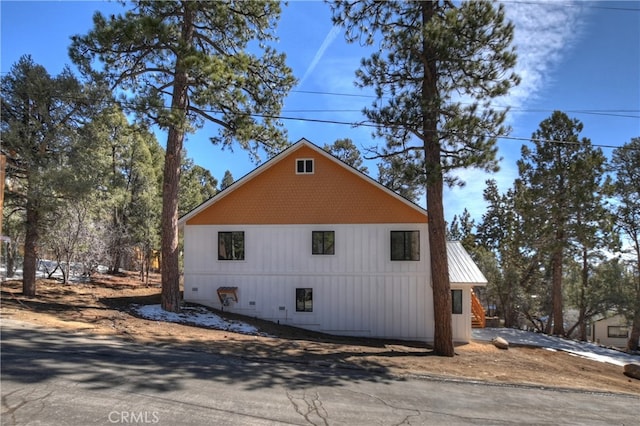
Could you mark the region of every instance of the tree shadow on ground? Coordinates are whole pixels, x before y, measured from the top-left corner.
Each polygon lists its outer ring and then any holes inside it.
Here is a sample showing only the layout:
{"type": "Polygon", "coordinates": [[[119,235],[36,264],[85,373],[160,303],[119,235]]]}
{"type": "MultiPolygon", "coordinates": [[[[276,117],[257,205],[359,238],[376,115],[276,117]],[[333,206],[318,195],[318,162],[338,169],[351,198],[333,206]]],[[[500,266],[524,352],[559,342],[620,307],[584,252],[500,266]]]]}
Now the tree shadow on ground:
{"type": "MultiPolygon", "coordinates": [[[[221,355],[234,355],[249,359],[257,359],[263,361],[274,360],[325,368],[350,368],[375,374],[388,372],[388,368],[381,362],[376,362],[375,357],[425,357],[434,355],[433,348],[422,342],[337,336],[321,333],[236,314],[225,312],[195,304],[188,304],[210,312],[228,321],[241,321],[257,328],[261,337],[268,336],[264,339],[234,338],[237,334],[230,332],[222,338],[218,338],[213,341],[208,341],[201,338],[189,340],[190,330],[184,330],[184,336],[178,336],[167,333],[164,327],[146,330],[146,338],[151,340],[153,344],[163,347],[178,347],[182,349],[198,350],[221,355]]],[[[100,298],[100,302],[114,309],[124,310],[131,315],[142,318],[131,306],[158,303],[153,297],[141,297],[100,298]]],[[[217,329],[192,323],[186,319],[179,324],[188,327],[193,327],[200,330],[217,329]]]]}
{"type": "MultiPolygon", "coordinates": [[[[223,380],[235,380],[243,376],[219,371],[215,365],[232,360],[243,370],[245,365],[257,364],[268,367],[266,371],[287,367],[297,372],[296,376],[301,383],[305,381],[311,370],[319,371],[319,377],[308,378],[331,384],[334,377],[358,375],[363,380],[387,380],[392,377],[389,369],[378,357],[400,357],[404,356],[421,357],[432,355],[432,351],[425,343],[334,336],[207,308],[211,313],[232,321],[241,321],[254,326],[270,337],[240,336],[232,332],[216,331],[216,338],[205,328],[194,324],[180,325],[139,319],[131,305],[160,304],[160,292],[124,297],[100,297],[98,293],[93,293],[91,285],[72,288],[82,290],[82,294],[66,294],[64,286],[54,285],[36,299],[26,299],[17,295],[18,288],[11,288],[15,293],[2,293],[3,303],[10,302],[33,311],[51,314],[62,321],[73,321],[87,324],[88,329],[95,327],[105,328],[120,338],[122,343],[143,342],[145,350],[172,353],[178,358],[191,354],[216,359],[215,363],[207,360],[209,374],[220,375],[223,380]],[[70,297],[65,301],[58,298],[63,293],[70,297]],[[142,335],[139,328],[145,329],[142,335]]],[[[150,381],[146,384],[142,381],[136,386],[148,386],[173,388],[172,377],[164,381],[156,376],[156,382],[150,381]]],[[[258,374],[251,380],[252,386],[269,386],[269,376],[258,374]]],[[[103,381],[110,385],[120,377],[107,375],[103,381]]],[[[115,354],[109,355],[107,359],[119,356],[121,349],[115,348],[115,354]]],[[[11,345],[11,340],[5,340],[4,332],[2,346],[11,345]]],[[[168,372],[162,365],[157,365],[158,374],[163,371],[168,372]]],[[[44,375],[57,374],[56,367],[44,375]]],[[[66,349],[72,352],[76,350],[73,345],[66,349]]],[[[104,353],[105,349],[97,349],[98,354],[104,353]]],[[[171,361],[168,354],[163,362],[171,361]]],[[[68,370],[59,374],[71,374],[68,370]]],[[[197,374],[206,374],[197,369],[197,374]]]]}
{"type": "MultiPolygon", "coordinates": [[[[206,306],[192,303],[185,303],[184,307],[196,307],[209,312],[227,321],[236,322],[242,322],[255,327],[263,334],[281,339],[292,340],[301,340],[313,342],[339,344],[346,344],[382,348],[394,345],[429,350],[433,348],[425,342],[390,339],[383,339],[332,335],[282,324],[249,316],[231,313],[206,306]]],[[[148,305],[160,303],[160,295],[138,297],[118,297],[100,298],[99,302],[113,309],[124,311],[139,318],[144,318],[133,309],[133,305],[148,305]]],[[[185,324],[201,328],[214,328],[187,322],[185,324]]]]}
{"type": "Polygon", "coordinates": [[[373,374],[368,371],[323,364],[284,362],[278,358],[239,357],[174,347],[160,347],[153,345],[141,345],[112,338],[97,337],[54,330],[31,329],[8,326],[4,323],[2,333],[1,371],[3,379],[27,383],[47,382],[53,379],[64,379],[84,384],[90,389],[122,388],[132,392],[152,391],[165,392],[181,389],[185,380],[213,380],[222,385],[226,383],[243,384],[247,390],[283,386],[292,389],[303,389],[310,386],[339,386],[345,381],[371,381],[376,382],[392,380],[392,376],[382,366],[373,374]]]}

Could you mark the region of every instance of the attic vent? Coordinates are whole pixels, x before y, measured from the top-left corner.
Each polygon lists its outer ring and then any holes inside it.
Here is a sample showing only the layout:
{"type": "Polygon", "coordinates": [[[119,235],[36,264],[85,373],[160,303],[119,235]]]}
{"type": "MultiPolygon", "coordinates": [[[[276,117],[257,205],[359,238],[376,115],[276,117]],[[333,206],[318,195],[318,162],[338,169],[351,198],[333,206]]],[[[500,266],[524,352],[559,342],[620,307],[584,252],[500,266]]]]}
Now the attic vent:
{"type": "Polygon", "coordinates": [[[296,159],[296,174],[313,174],[314,172],[314,160],[312,159],[296,159]]]}

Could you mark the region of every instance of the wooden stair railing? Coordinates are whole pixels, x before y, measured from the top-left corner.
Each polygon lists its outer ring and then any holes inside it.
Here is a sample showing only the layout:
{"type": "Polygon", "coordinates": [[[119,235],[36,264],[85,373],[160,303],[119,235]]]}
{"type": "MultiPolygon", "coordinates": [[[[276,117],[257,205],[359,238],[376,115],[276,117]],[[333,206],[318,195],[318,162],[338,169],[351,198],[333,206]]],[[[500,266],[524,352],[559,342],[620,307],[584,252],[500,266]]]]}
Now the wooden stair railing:
{"type": "Polygon", "coordinates": [[[472,328],[485,328],[486,324],[486,318],[484,309],[478,298],[473,291],[471,291],[472,311],[472,328]]]}

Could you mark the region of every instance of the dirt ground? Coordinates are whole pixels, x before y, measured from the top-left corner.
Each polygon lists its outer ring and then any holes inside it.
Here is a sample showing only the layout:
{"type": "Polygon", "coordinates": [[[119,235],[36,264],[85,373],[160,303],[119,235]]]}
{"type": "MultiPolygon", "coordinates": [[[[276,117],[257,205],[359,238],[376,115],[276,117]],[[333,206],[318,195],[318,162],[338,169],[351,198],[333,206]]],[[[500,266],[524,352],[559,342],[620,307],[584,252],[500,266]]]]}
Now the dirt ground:
{"type": "Polygon", "coordinates": [[[523,384],[544,387],[570,388],[599,392],[613,392],[640,395],[640,381],[625,376],[621,367],[585,359],[562,352],[554,352],[539,348],[513,346],[506,350],[499,350],[489,343],[474,342],[456,347],[456,357],[450,358],[433,356],[431,349],[424,344],[402,341],[337,337],[279,325],[270,322],[213,311],[226,319],[238,319],[258,327],[260,331],[273,337],[247,335],[180,324],[156,322],[134,316],[129,308],[133,304],[157,304],[160,299],[159,276],[153,276],[149,286],[142,284],[134,273],[120,276],[97,275],[91,283],[62,285],[59,281],[45,280],[38,281],[38,296],[31,298],[23,297],[20,281],[8,281],[2,284],[0,317],[21,320],[44,326],[65,329],[72,331],[116,336],[139,343],[194,349],[220,354],[271,359],[286,359],[292,362],[304,362],[322,366],[330,365],[368,370],[373,374],[385,373],[401,376],[424,376],[452,379],[467,379],[505,384],[523,384]]]}

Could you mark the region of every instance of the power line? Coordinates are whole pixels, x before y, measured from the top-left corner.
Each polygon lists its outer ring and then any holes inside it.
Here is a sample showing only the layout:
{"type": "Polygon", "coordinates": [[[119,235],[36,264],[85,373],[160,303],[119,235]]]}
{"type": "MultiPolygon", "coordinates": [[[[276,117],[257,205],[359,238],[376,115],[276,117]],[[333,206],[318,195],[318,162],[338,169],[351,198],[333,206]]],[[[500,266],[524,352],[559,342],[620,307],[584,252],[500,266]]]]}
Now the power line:
{"type": "MultiPolygon", "coordinates": [[[[507,105],[490,105],[490,107],[504,109],[509,109],[512,111],[533,113],[536,112],[552,112],[556,110],[560,110],[569,113],[591,115],[599,115],[626,118],[640,118],[640,110],[626,109],[574,109],[568,110],[560,108],[550,109],[537,109],[519,108],[507,105]],[[637,115],[631,115],[635,113],[637,115]]],[[[351,97],[360,97],[372,99],[377,99],[377,96],[373,95],[356,94],[335,92],[315,91],[291,90],[290,93],[295,93],[319,95],[351,97]]],[[[289,110],[286,112],[332,112],[333,110],[289,110]]],[[[337,112],[358,112],[362,110],[334,110],[337,112]]],[[[463,105],[469,105],[469,103],[460,103],[463,105]]]]}
{"type": "MultiPolygon", "coordinates": [[[[533,143],[538,142],[568,145],[579,145],[582,143],[578,141],[566,141],[521,137],[505,135],[486,135],[470,134],[466,136],[477,137],[484,136],[508,140],[528,142],[533,143]]],[[[267,118],[275,118],[283,120],[312,121],[311,122],[332,124],[341,125],[348,125],[352,127],[370,127],[375,128],[381,126],[377,124],[365,122],[357,123],[332,120],[309,119],[297,117],[287,117],[281,116],[279,117],[264,117],[267,118]]],[[[592,147],[615,149],[621,148],[628,149],[622,146],[618,146],[605,144],[591,144],[592,147]]]]}
{"type": "MultiPolygon", "coordinates": [[[[349,126],[353,128],[360,127],[378,128],[383,125],[364,121],[358,122],[351,122],[339,120],[335,120],[311,118],[264,114],[237,112],[239,114],[258,118],[294,121],[324,124],[341,125],[349,126]]],[[[503,135],[490,135],[468,134],[469,137],[488,137],[500,139],[529,142],[542,142],[569,145],[581,144],[579,142],[552,140],[537,140],[532,138],[503,135]]],[[[117,101],[112,99],[93,99],[94,104],[99,102],[105,105],[127,105],[130,107],[136,107],[132,102],[117,101]]],[[[593,144],[590,146],[611,149],[623,148],[622,146],[618,146],[603,144],[593,144]]],[[[63,96],[58,98],[74,101],[87,101],[87,99],[83,99],[76,97],[63,96]]],[[[219,114],[224,111],[209,109],[200,109],[203,113],[219,114]]],[[[172,107],[162,107],[169,111],[172,107]]],[[[399,128],[402,126],[385,126],[399,128]]],[[[621,110],[624,111],[635,111],[633,110],[621,110]]]]}
{"type": "Polygon", "coordinates": [[[317,91],[301,90],[292,90],[289,92],[294,93],[310,94],[325,95],[339,96],[352,97],[373,98],[377,97],[373,95],[357,94],[344,93],[332,92],[317,91]]]}

